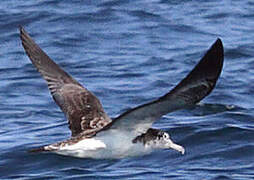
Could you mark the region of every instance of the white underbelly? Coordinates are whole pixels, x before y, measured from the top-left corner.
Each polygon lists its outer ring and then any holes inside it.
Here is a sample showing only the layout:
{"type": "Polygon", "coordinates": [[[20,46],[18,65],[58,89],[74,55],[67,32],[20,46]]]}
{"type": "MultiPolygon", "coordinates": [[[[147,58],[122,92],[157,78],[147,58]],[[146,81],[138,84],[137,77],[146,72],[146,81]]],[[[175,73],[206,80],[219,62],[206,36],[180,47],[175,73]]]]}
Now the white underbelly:
{"type": "Polygon", "coordinates": [[[96,154],[97,153],[103,150],[107,149],[107,145],[103,142],[100,140],[98,140],[93,138],[89,138],[80,141],[77,143],[70,145],[66,145],[62,147],[61,147],[56,151],[54,151],[58,154],[64,155],[77,157],[84,158],[89,158],[95,156],[96,154]]]}
{"type": "Polygon", "coordinates": [[[111,158],[115,159],[116,158],[120,158],[132,156],[142,155],[146,154],[150,152],[149,147],[148,149],[143,146],[143,144],[134,144],[132,143],[132,139],[127,136],[125,135],[127,134],[117,132],[117,134],[115,134],[113,130],[112,132],[108,133],[104,133],[95,137],[82,140],[79,142],[75,144],[62,147],[58,150],[54,152],[63,155],[72,156],[82,158],[93,158],[102,159],[111,158]]]}

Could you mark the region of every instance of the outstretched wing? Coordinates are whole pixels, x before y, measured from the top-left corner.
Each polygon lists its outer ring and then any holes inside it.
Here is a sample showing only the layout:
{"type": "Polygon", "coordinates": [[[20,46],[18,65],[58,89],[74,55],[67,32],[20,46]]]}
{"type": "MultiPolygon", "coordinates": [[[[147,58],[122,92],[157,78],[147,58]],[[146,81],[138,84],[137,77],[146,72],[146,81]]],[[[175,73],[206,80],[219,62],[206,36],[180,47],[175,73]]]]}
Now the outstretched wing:
{"type": "Polygon", "coordinates": [[[26,53],[34,65],[41,74],[46,81],[47,81],[48,87],[55,101],[65,114],[68,120],[70,130],[72,131],[72,136],[76,136],[82,133],[82,135],[92,136],[102,129],[105,126],[112,122],[112,121],[107,115],[104,111],[100,102],[96,97],[57,65],[54,61],[52,61],[49,57],[32,39],[24,29],[20,26],[20,37],[24,48],[26,53]]]}
{"type": "Polygon", "coordinates": [[[221,40],[217,38],[217,40],[206,53],[204,56],[191,72],[171,91],[158,99],[147,104],[142,105],[128,111],[122,114],[114,120],[112,124],[112,128],[116,128],[131,131],[135,131],[134,134],[146,131],[147,129],[151,127],[152,123],[163,115],[168,113],[194,104],[198,102],[208,95],[212,91],[221,72],[223,65],[223,61],[224,57],[223,52],[223,46],[221,40]]]}

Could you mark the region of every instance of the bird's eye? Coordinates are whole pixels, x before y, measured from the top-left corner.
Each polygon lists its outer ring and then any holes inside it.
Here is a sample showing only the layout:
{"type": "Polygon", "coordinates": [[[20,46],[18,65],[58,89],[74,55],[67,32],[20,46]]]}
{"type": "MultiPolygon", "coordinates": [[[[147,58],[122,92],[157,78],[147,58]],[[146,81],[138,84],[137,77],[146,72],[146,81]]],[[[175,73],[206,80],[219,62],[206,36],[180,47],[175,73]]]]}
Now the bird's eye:
{"type": "Polygon", "coordinates": [[[163,138],[169,138],[168,134],[164,133],[163,136],[163,138]]]}

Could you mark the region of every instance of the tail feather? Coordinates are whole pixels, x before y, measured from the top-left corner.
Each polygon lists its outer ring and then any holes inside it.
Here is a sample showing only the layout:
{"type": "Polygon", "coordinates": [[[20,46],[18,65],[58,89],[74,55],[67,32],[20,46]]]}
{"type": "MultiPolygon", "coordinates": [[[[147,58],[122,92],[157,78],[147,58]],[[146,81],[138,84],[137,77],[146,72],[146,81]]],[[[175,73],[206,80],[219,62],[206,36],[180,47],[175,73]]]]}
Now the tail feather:
{"type": "Polygon", "coordinates": [[[45,152],[50,152],[59,150],[59,146],[64,142],[60,142],[58,143],[47,145],[42,146],[29,150],[28,152],[32,153],[45,152]]]}
{"type": "Polygon", "coordinates": [[[45,147],[46,146],[42,146],[40,147],[28,150],[29,153],[35,153],[48,151],[50,150],[46,150],[45,147]]]}
{"type": "Polygon", "coordinates": [[[53,147],[50,145],[45,145],[47,146],[43,146],[29,150],[28,152],[33,153],[44,152],[48,152],[57,150],[57,148],[53,146],[53,147]]]}

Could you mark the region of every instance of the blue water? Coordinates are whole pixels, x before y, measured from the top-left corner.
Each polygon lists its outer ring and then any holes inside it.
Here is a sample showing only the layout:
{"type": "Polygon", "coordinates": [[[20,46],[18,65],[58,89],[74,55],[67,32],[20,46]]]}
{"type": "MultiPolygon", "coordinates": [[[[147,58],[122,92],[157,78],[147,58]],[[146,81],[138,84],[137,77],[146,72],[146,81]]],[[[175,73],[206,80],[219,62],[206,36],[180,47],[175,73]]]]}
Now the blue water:
{"type": "Polygon", "coordinates": [[[252,0],[199,1],[155,0],[123,0],[51,1],[8,0],[0,2],[0,130],[0,179],[115,179],[254,179],[254,68],[254,4],[252,0]],[[81,159],[51,154],[28,154],[30,148],[66,139],[71,135],[63,114],[51,98],[46,84],[24,53],[20,42],[18,28],[19,24],[23,26],[43,49],[62,67],[98,97],[109,115],[114,117],[130,108],[150,101],[166,93],[178,83],[195,65],[209,47],[219,36],[222,40],[225,48],[225,61],[223,71],[216,87],[212,93],[194,108],[170,113],[159,120],[153,127],[161,128],[170,133],[174,141],[186,147],[186,155],[170,150],[161,150],[145,156],[115,160],[103,160],[81,159]]]}

